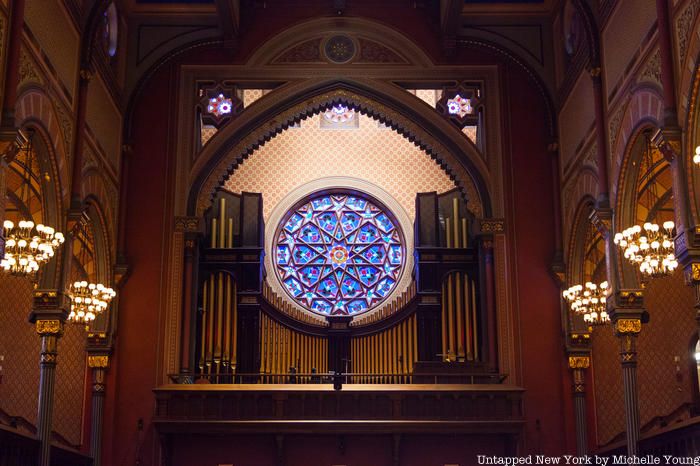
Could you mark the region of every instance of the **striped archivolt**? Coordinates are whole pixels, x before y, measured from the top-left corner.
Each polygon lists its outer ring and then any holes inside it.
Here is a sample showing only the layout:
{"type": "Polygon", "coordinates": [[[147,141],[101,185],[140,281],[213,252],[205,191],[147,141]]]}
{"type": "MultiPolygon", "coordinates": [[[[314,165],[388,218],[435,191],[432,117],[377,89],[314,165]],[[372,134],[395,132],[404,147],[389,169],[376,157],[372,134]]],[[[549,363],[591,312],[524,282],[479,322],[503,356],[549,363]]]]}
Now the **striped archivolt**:
{"type": "Polygon", "coordinates": [[[448,275],[443,282],[442,291],[442,348],[443,360],[454,361],[478,361],[480,358],[478,328],[477,294],[477,283],[465,272],[453,272],[448,275]]]}
{"type": "Polygon", "coordinates": [[[291,329],[283,325],[261,312],[260,319],[260,326],[261,362],[260,371],[263,376],[263,383],[285,383],[292,367],[297,374],[325,373],[328,371],[328,342],[326,338],[302,333],[291,329]]]}
{"type": "Polygon", "coordinates": [[[353,376],[352,383],[408,383],[413,370],[413,365],[417,358],[417,322],[415,313],[392,327],[372,335],[353,337],[351,341],[351,364],[353,376]]]}
{"type": "Polygon", "coordinates": [[[228,374],[235,373],[238,340],[237,329],[238,311],[237,300],[236,283],[230,274],[223,272],[213,272],[204,282],[202,290],[202,312],[200,318],[198,341],[198,365],[200,374],[228,374]]]}

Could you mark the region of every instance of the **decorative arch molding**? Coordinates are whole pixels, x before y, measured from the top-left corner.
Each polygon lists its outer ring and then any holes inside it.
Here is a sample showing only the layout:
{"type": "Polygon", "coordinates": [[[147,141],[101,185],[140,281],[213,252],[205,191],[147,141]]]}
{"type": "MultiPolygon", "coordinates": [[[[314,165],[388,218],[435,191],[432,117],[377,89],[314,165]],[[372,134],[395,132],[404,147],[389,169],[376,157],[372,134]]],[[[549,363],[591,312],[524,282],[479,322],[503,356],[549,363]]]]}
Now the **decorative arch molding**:
{"type": "Polygon", "coordinates": [[[190,197],[188,201],[188,213],[201,216],[211,203],[215,189],[234,171],[236,167],[274,136],[285,130],[292,124],[319,112],[323,108],[339,103],[351,106],[363,113],[378,119],[411,141],[434,159],[453,179],[467,201],[468,208],[478,218],[489,217],[492,211],[490,191],[491,181],[487,166],[474,145],[449,122],[433,114],[416,110],[412,96],[396,86],[371,80],[353,80],[312,79],[298,83],[292,83],[276,91],[277,99],[263,99],[219,131],[208,143],[195,163],[190,176],[190,197]]]}
{"type": "Polygon", "coordinates": [[[583,166],[573,178],[572,176],[566,188],[565,186],[562,202],[564,209],[564,225],[570,230],[564,234],[570,235],[574,233],[576,216],[579,208],[584,199],[591,197],[596,200],[599,194],[598,185],[598,179],[597,174],[594,168],[587,166],[583,166]]]}
{"type": "MultiPolygon", "coordinates": [[[[113,238],[115,231],[114,229],[116,217],[113,195],[110,194],[106,186],[106,182],[99,168],[95,167],[89,167],[83,171],[82,180],[82,198],[94,204],[99,206],[99,210],[104,233],[106,237],[113,238]]],[[[111,247],[103,251],[111,257],[114,253],[111,247]]],[[[111,242],[105,243],[111,245],[111,242]]]]}
{"type": "Polygon", "coordinates": [[[611,199],[616,199],[619,206],[618,193],[622,192],[624,174],[627,168],[630,142],[634,141],[634,137],[640,126],[645,124],[660,127],[663,116],[663,98],[659,89],[655,87],[643,86],[633,91],[624,110],[620,109],[612,120],[610,137],[612,142],[611,153],[612,182],[611,191],[611,199]],[[621,114],[617,123],[615,119],[617,114],[621,114]],[[612,125],[618,125],[614,131],[612,125]]]}
{"type": "MultiPolygon", "coordinates": [[[[697,224],[700,220],[700,207],[698,198],[700,195],[700,176],[697,168],[692,160],[695,148],[700,142],[700,113],[698,110],[699,101],[700,79],[700,51],[698,57],[698,61],[694,69],[692,79],[692,87],[686,91],[684,87],[679,88],[689,94],[686,98],[688,111],[687,111],[684,131],[685,135],[685,142],[684,153],[687,154],[684,161],[688,175],[686,181],[688,185],[690,217],[691,225],[697,224]]],[[[700,40],[698,40],[698,45],[700,48],[700,40]]]]}
{"type": "MultiPolygon", "coordinates": [[[[307,44],[309,53],[313,51],[311,41],[315,39],[324,39],[333,35],[345,35],[353,39],[356,43],[365,40],[369,42],[364,49],[383,54],[384,60],[380,60],[379,57],[362,57],[364,52],[362,44],[358,44],[359,59],[354,59],[348,64],[352,67],[354,63],[373,63],[390,64],[386,60],[391,53],[393,64],[408,65],[421,68],[427,68],[433,66],[432,61],[424,51],[402,33],[374,21],[360,18],[339,18],[334,17],[310,20],[287,29],[271,38],[250,57],[247,64],[252,67],[270,65],[280,66],[279,58],[301,46],[307,44]]],[[[319,60],[313,60],[322,65],[328,65],[320,53],[319,60]]],[[[296,60],[282,64],[305,62],[309,60],[296,60]]]]}
{"type": "Polygon", "coordinates": [[[590,192],[581,197],[576,205],[572,219],[572,228],[568,243],[567,260],[567,278],[569,285],[583,282],[583,278],[582,274],[585,255],[585,238],[588,225],[590,221],[588,217],[595,204],[596,199],[590,192]]]}
{"type": "Polygon", "coordinates": [[[98,282],[110,285],[112,281],[112,263],[113,251],[111,238],[113,237],[112,226],[109,221],[109,217],[105,215],[104,204],[95,196],[91,194],[84,198],[87,214],[92,225],[95,251],[96,275],[98,282]]]}
{"type": "Polygon", "coordinates": [[[28,122],[33,121],[35,126],[39,124],[44,130],[46,139],[50,142],[51,165],[55,167],[54,179],[58,179],[58,183],[53,183],[56,189],[60,200],[59,205],[68,201],[69,197],[69,156],[67,152],[70,142],[66,140],[71,134],[64,134],[67,116],[59,113],[48,95],[42,89],[31,87],[22,92],[18,98],[16,105],[15,120],[18,127],[27,126],[28,122]]]}
{"type": "MultiPolygon", "coordinates": [[[[615,216],[612,227],[613,232],[618,232],[637,223],[635,216],[637,205],[637,194],[636,189],[639,166],[632,163],[637,161],[634,156],[633,149],[638,138],[642,136],[642,132],[648,128],[658,128],[661,120],[656,117],[648,116],[644,118],[640,118],[627,136],[623,154],[621,154],[621,165],[616,175],[616,182],[614,186],[615,216]]],[[[632,266],[618,254],[619,288],[639,288],[639,282],[637,274],[632,266]]]]}

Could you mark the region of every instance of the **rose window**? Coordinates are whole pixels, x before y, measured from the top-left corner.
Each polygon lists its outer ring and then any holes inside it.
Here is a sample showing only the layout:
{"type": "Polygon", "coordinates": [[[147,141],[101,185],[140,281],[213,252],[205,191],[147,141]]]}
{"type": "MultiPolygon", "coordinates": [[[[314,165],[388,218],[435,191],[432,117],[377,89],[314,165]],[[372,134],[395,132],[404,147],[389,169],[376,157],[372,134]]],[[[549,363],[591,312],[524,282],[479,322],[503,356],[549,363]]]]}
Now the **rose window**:
{"type": "Polygon", "coordinates": [[[276,273],[283,287],[293,300],[304,308],[318,313],[330,315],[353,315],[373,309],[387,298],[395,288],[403,271],[405,262],[404,239],[397,222],[389,211],[364,195],[344,193],[317,195],[284,216],[275,234],[274,255],[273,260],[276,273]]]}

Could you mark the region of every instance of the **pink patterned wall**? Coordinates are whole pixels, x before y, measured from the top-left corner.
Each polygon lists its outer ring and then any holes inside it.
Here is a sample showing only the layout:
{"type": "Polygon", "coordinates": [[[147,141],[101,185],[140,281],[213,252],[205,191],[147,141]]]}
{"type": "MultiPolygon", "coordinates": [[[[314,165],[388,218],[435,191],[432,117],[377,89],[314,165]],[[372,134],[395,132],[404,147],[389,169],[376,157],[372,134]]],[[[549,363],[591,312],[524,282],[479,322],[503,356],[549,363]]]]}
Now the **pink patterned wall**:
{"type": "Polygon", "coordinates": [[[444,192],[456,187],[448,175],[425,153],[402,136],[365,115],[356,115],[360,118],[359,129],[321,129],[319,124],[321,116],[317,115],[302,122],[300,128],[291,128],[272,139],[239,166],[225,182],[225,188],[235,192],[259,192],[263,194],[265,218],[290,191],[313,180],[333,176],[340,176],[360,178],[378,186],[393,196],[406,211],[412,220],[415,216],[415,193],[433,191],[444,192]]]}

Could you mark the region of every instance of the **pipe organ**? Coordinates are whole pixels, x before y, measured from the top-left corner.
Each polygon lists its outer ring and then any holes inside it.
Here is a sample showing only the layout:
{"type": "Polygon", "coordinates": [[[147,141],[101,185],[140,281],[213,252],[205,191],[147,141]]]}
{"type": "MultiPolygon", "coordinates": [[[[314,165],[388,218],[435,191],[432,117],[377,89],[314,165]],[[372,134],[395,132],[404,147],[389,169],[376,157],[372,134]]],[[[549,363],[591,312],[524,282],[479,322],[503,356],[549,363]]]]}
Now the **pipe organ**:
{"type": "Polygon", "coordinates": [[[238,335],[237,334],[237,307],[236,284],[230,274],[223,272],[215,272],[205,279],[202,290],[202,309],[199,328],[199,351],[197,360],[200,375],[223,375],[236,373],[238,335]]]}
{"type": "Polygon", "coordinates": [[[417,343],[417,322],[415,312],[397,324],[374,334],[352,337],[351,342],[351,365],[353,374],[352,383],[409,383],[418,352],[417,343]]]}
{"type": "Polygon", "coordinates": [[[343,373],[343,383],[439,383],[457,380],[490,380],[495,370],[495,352],[488,336],[492,330],[484,293],[489,285],[484,276],[486,269],[482,243],[484,236],[475,236],[472,227],[474,220],[458,190],[442,194],[421,192],[416,200],[415,251],[405,251],[415,255],[414,280],[408,288],[378,309],[355,317],[312,314],[299,309],[274,292],[266,282],[276,277],[265,274],[262,197],[254,193],[233,194],[222,189],[217,192],[212,207],[205,215],[206,232],[200,237],[199,264],[191,282],[198,284],[197,307],[194,311],[190,357],[194,363],[196,380],[205,383],[329,383],[331,372],[343,373]]]}
{"type": "Polygon", "coordinates": [[[301,374],[298,379],[291,379],[302,383],[307,383],[312,381],[310,374],[316,373],[320,374],[328,372],[328,342],[327,338],[306,334],[289,328],[276,321],[265,313],[261,313],[260,322],[260,337],[261,353],[260,370],[262,380],[266,383],[284,383],[290,380],[289,374],[301,374]]]}
{"type": "MultiPolygon", "coordinates": [[[[442,359],[446,361],[479,361],[479,330],[477,298],[478,281],[474,279],[475,273],[456,271],[448,274],[443,278],[442,287],[441,312],[441,329],[442,359]]],[[[468,221],[465,210],[457,196],[440,200],[444,221],[444,246],[449,249],[467,249],[469,245],[469,236],[468,221]]]]}

